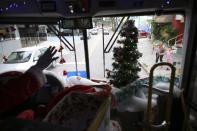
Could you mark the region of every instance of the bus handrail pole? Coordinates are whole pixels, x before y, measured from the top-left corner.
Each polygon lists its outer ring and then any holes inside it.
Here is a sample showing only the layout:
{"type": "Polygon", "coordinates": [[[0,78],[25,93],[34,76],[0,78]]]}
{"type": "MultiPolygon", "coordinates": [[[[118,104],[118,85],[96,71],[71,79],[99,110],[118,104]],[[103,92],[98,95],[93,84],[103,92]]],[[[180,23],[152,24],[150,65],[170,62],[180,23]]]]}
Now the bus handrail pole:
{"type": "MultiPolygon", "coordinates": [[[[148,96],[148,101],[146,117],[146,121],[148,125],[148,127],[151,127],[151,117],[152,101],[152,90],[153,85],[154,71],[157,67],[162,66],[169,66],[171,69],[171,75],[169,91],[168,96],[166,110],[166,116],[165,120],[166,124],[164,124],[168,127],[166,127],[166,131],[167,131],[170,125],[171,108],[172,107],[173,97],[173,93],[175,77],[176,68],[171,64],[166,62],[161,62],[163,63],[159,63],[154,65],[153,66],[150,71],[149,78],[148,96]]],[[[146,130],[150,131],[152,129],[150,128],[146,130]]]]}
{"type": "Polygon", "coordinates": [[[111,51],[111,50],[117,39],[120,34],[120,31],[111,45],[108,51],[105,52],[108,53],[111,51]]]}
{"type": "MultiPolygon", "coordinates": [[[[109,53],[111,50],[117,39],[120,34],[121,30],[118,32],[118,34],[113,42],[110,47],[108,51],[105,51],[105,53],[109,53]]],[[[126,20],[130,19],[129,18],[128,16],[126,20]]],[[[122,23],[122,22],[121,21],[121,23],[122,23]]],[[[109,44],[108,43],[108,45],[109,45],[109,44]]]]}
{"type": "Polygon", "coordinates": [[[74,51],[75,60],[76,72],[77,77],[78,75],[78,67],[77,62],[76,49],[75,45],[74,32],[72,28],[73,41],[73,45],[74,51]]]}
{"type": "Polygon", "coordinates": [[[71,49],[70,48],[62,39],[53,29],[52,27],[48,26],[49,29],[58,37],[61,41],[69,50],[70,51],[74,51],[71,49]]]}
{"type": "Polygon", "coordinates": [[[84,45],[84,50],[85,56],[86,66],[87,78],[90,79],[90,75],[89,62],[89,58],[88,47],[87,34],[87,30],[85,29],[83,30],[81,31],[83,31],[84,45]]]}
{"type": "Polygon", "coordinates": [[[105,53],[109,45],[115,34],[118,30],[125,17],[123,17],[120,22],[118,26],[110,39],[107,45],[104,49],[104,51],[105,53]]]}
{"type": "MultiPolygon", "coordinates": [[[[74,51],[74,48],[73,47],[67,39],[63,36],[62,37],[68,44],[72,49],[70,50],[74,51]]],[[[54,30],[60,33],[59,29],[58,31],[53,25],[54,30]]]]}
{"type": "Polygon", "coordinates": [[[104,75],[105,78],[105,48],[104,50],[105,46],[104,48],[105,44],[104,39],[104,32],[103,23],[102,26],[102,31],[103,45],[103,61],[104,75]]]}

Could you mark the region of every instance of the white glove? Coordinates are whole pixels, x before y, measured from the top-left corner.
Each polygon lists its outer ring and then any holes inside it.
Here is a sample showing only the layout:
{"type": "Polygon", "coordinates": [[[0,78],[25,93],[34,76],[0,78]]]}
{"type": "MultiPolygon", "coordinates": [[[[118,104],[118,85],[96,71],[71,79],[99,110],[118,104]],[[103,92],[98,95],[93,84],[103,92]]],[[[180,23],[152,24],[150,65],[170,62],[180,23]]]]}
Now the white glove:
{"type": "Polygon", "coordinates": [[[56,51],[55,47],[52,47],[50,46],[45,52],[38,60],[38,61],[35,66],[37,68],[40,70],[43,70],[48,67],[51,63],[52,62],[57,59],[59,58],[57,57],[52,57],[56,54],[57,50],[56,51]]]}

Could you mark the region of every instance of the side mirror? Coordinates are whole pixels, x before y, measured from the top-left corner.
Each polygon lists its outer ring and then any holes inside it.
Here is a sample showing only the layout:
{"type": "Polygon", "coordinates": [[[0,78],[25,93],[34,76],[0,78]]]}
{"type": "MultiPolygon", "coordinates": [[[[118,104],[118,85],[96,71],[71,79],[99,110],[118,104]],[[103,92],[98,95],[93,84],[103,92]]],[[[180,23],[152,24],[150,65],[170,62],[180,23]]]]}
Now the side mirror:
{"type": "Polygon", "coordinates": [[[3,56],[3,62],[6,62],[8,60],[6,56],[3,56]]]}
{"type": "Polygon", "coordinates": [[[36,62],[34,61],[38,61],[39,57],[34,57],[33,61],[36,62]]]}

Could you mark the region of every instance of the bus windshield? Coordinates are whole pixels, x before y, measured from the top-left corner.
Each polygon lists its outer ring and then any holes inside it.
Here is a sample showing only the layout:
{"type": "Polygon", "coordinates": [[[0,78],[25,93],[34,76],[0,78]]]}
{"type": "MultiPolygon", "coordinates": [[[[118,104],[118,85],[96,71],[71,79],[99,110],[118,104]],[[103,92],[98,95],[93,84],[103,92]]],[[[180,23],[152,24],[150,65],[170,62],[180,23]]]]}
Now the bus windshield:
{"type": "MultiPolygon", "coordinates": [[[[100,17],[92,18],[93,29],[87,29],[87,37],[89,56],[89,73],[91,78],[107,80],[107,73],[114,70],[113,65],[117,62],[114,50],[118,47],[122,47],[126,44],[119,42],[125,37],[121,35],[121,32],[124,28],[124,24],[129,20],[133,20],[138,33],[137,36],[137,51],[142,55],[137,59],[138,63],[136,66],[140,68],[140,71],[137,71],[137,76],[140,78],[148,77],[151,67],[155,64],[161,62],[168,62],[172,64],[176,67],[176,76],[180,77],[182,74],[181,70],[182,66],[183,50],[184,42],[183,44],[184,20],[184,16],[179,14],[172,15],[150,16],[140,16],[100,17]],[[163,48],[163,55],[158,55],[158,51],[162,44],[163,48]]],[[[2,32],[8,28],[13,28],[9,31],[0,36],[1,52],[1,61],[3,61],[3,56],[9,56],[7,61],[4,63],[27,62],[31,56],[31,52],[16,52],[17,49],[28,47],[47,46],[54,45],[59,52],[57,53],[59,58],[55,63],[55,67],[49,69],[62,76],[66,70],[68,77],[75,75],[87,78],[86,63],[84,47],[84,43],[83,30],[79,29],[67,29],[57,25],[45,25],[32,24],[28,25],[10,25],[5,27],[1,25],[2,32]],[[59,62],[63,58],[66,62],[64,63],[59,62]]],[[[170,76],[170,71],[166,66],[154,72],[158,75],[170,76]]],[[[126,60],[126,56],[121,59],[126,60]]]]}

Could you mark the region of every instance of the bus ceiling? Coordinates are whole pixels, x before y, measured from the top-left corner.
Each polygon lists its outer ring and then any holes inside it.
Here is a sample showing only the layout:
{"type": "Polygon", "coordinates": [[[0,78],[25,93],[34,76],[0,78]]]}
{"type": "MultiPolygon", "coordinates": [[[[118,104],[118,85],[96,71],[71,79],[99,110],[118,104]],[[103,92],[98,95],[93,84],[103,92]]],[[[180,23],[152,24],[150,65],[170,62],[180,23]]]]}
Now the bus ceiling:
{"type": "Polygon", "coordinates": [[[115,16],[119,15],[119,16],[132,14],[135,15],[152,14],[156,13],[158,14],[163,13],[176,12],[184,12],[189,6],[189,0],[0,0],[0,24],[25,23],[39,23],[37,24],[46,23],[50,24],[55,23],[60,19],[65,18],[71,18],[90,17],[111,16],[115,16]]]}

